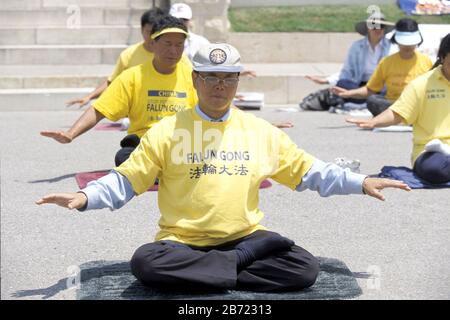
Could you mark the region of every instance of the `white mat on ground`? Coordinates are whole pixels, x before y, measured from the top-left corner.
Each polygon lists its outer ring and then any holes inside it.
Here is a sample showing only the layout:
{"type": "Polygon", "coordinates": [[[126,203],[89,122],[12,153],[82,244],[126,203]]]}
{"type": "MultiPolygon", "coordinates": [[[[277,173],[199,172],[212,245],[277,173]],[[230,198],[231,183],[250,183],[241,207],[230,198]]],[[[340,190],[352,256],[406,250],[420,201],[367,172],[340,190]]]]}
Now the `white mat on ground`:
{"type": "Polygon", "coordinates": [[[237,92],[235,96],[238,97],[233,100],[233,104],[237,107],[242,108],[255,108],[259,109],[263,107],[264,105],[264,93],[254,92],[237,92]]]}
{"type": "Polygon", "coordinates": [[[360,110],[354,110],[349,112],[348,114],[353,117],[372,117],[372,115],[368,109],[364,109],[360,110]]]}
{"type": "Polygon", "coordinates": [[[381,128],[377,128],[373,129],[373,132],[412,132],[412,128],[411,126],[397,125],[392,125],[394,126],[390,126],[381,128]]]}

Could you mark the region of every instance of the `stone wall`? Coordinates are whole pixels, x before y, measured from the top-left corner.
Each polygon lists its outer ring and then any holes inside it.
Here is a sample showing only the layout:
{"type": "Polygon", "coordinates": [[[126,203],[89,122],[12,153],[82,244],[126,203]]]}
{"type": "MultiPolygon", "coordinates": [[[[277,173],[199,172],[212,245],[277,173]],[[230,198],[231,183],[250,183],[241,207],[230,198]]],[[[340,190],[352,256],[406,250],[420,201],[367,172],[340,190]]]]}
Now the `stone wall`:
{"type": "Polygon", "coordinates": [[[228,33],[230,28],[230,24],[228,18],[228,9],[230,4],[230,0],[186,0],[182,1],[172,1],[172,3],[177,3],[182,2],[191,6],[193,13],[192,26],[191,28],[193,32],[204,36],[212,42],[217,42],[226,41],[228,37],[228,33]]]}

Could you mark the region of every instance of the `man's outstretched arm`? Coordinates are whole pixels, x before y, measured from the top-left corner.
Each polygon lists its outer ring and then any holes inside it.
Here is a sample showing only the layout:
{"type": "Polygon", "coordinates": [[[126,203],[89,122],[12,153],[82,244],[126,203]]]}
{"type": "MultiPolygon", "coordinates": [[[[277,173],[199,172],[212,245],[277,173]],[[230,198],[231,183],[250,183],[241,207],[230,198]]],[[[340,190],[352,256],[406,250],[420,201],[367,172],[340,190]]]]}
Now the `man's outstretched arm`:
{"type": "Polygon", "coordinates": [[[112,210],[121,208],[124,205],[135,196],[135,194],[130,183],[126,177],[112,170],[109,174],[95,181],[90,182],[87,187],[76,193],[62,193],[50,194],[36,201],[38,205],[52,203],[70,209],[77,209],[81,211],[106,208],[110,208],[112,210]]]}
{"type": "Polygon", "coordinates": [[[320,160],[316,159],[307,174],[302,178],[302,182],[297,186],[296,191],[302,191],[308,189],[318,192],[321,196],[325,197],[333,195],[358,194],[367,194],[380,200],[386,200],[380,191],[385,188],[397,188],[408,191],[412,190],[402,181],[378,178],[372,178],[365,175],[355,173],[348,169],[344,169],[332,163],[326,163],[320,160]]]}
{"type": "Polygon", "coordinates": [[[90,106],[68,131],[42,131],[39,133],[43,136],[55,139],[57,141],[64,144],[72,142],[75,138],[89,130],[95,126],[98,122],[104,118],[104,115],[99,112],[92,106],[90,106]]]}
{"type": "Polygon", "coordinates": [[[388,108],[380,114],[373,118],[369,119],[365,119],[349,118],[345,119],[346,122],[354,124],[361,128],[366,129],[371,129],[379,127],[385,127],[399,124],[405,121],[400,115],[388,108]]]}
{"type": "Polygon", "coordinates": [[[65,103],[68,107],[73,105],[75,104],[79,104],[80,109],[81,108],[92,100],[98,98],[106,89],[110,83],[108,80],[106,80],[100,84],[94,91],[85,96],[81,98],[76,98],[65,103]]]}

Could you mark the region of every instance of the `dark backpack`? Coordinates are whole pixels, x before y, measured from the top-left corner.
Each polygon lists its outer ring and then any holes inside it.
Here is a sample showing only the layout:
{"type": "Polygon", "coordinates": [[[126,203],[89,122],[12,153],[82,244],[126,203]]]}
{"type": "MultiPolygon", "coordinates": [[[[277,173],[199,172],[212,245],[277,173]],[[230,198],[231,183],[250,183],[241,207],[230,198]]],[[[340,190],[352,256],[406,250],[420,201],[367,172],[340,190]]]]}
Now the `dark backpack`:
{"type": "Polygon", "coordinates": [[[304,110],[321,111],[325,111],[332,107],[342,106],[344,102],[342,98],[334,94],[328,89],[323,89],[310,94],[307,96],[300,102],[299,107],[304,110]]]}

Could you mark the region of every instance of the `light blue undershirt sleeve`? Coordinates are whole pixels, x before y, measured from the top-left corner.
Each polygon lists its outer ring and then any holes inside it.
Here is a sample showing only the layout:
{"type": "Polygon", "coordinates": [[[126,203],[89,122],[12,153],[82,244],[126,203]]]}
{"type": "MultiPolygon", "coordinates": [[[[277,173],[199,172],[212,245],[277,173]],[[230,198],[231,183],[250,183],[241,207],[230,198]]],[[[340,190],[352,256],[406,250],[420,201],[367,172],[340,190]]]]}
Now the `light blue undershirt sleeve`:
{"type": "Polygon", "coordinates": [[[107,208],[112,210],[119,209],[135,196],[135,193],[130,183],[127,178],[116,171],[112,170],[109,174],[97,180],[89,182],[86,188],[79,191],[82,192],[86,195],[88,200],[86,208],[79,211],[107,208]]]}
{"type": "Polygon", "coordinates": [[[367,176],[365,175],[355,173],[351,171],[348,168],[344,169],[333,163],[326,163],[320,160],[316,159],[311,168],[303,178],[301,183],[296,188],[297,191],[303,191],[307,189],[317,191],[322,197],[326,197],[332,195],[359,194],[363,194],[362,183],[367,176]]]}

